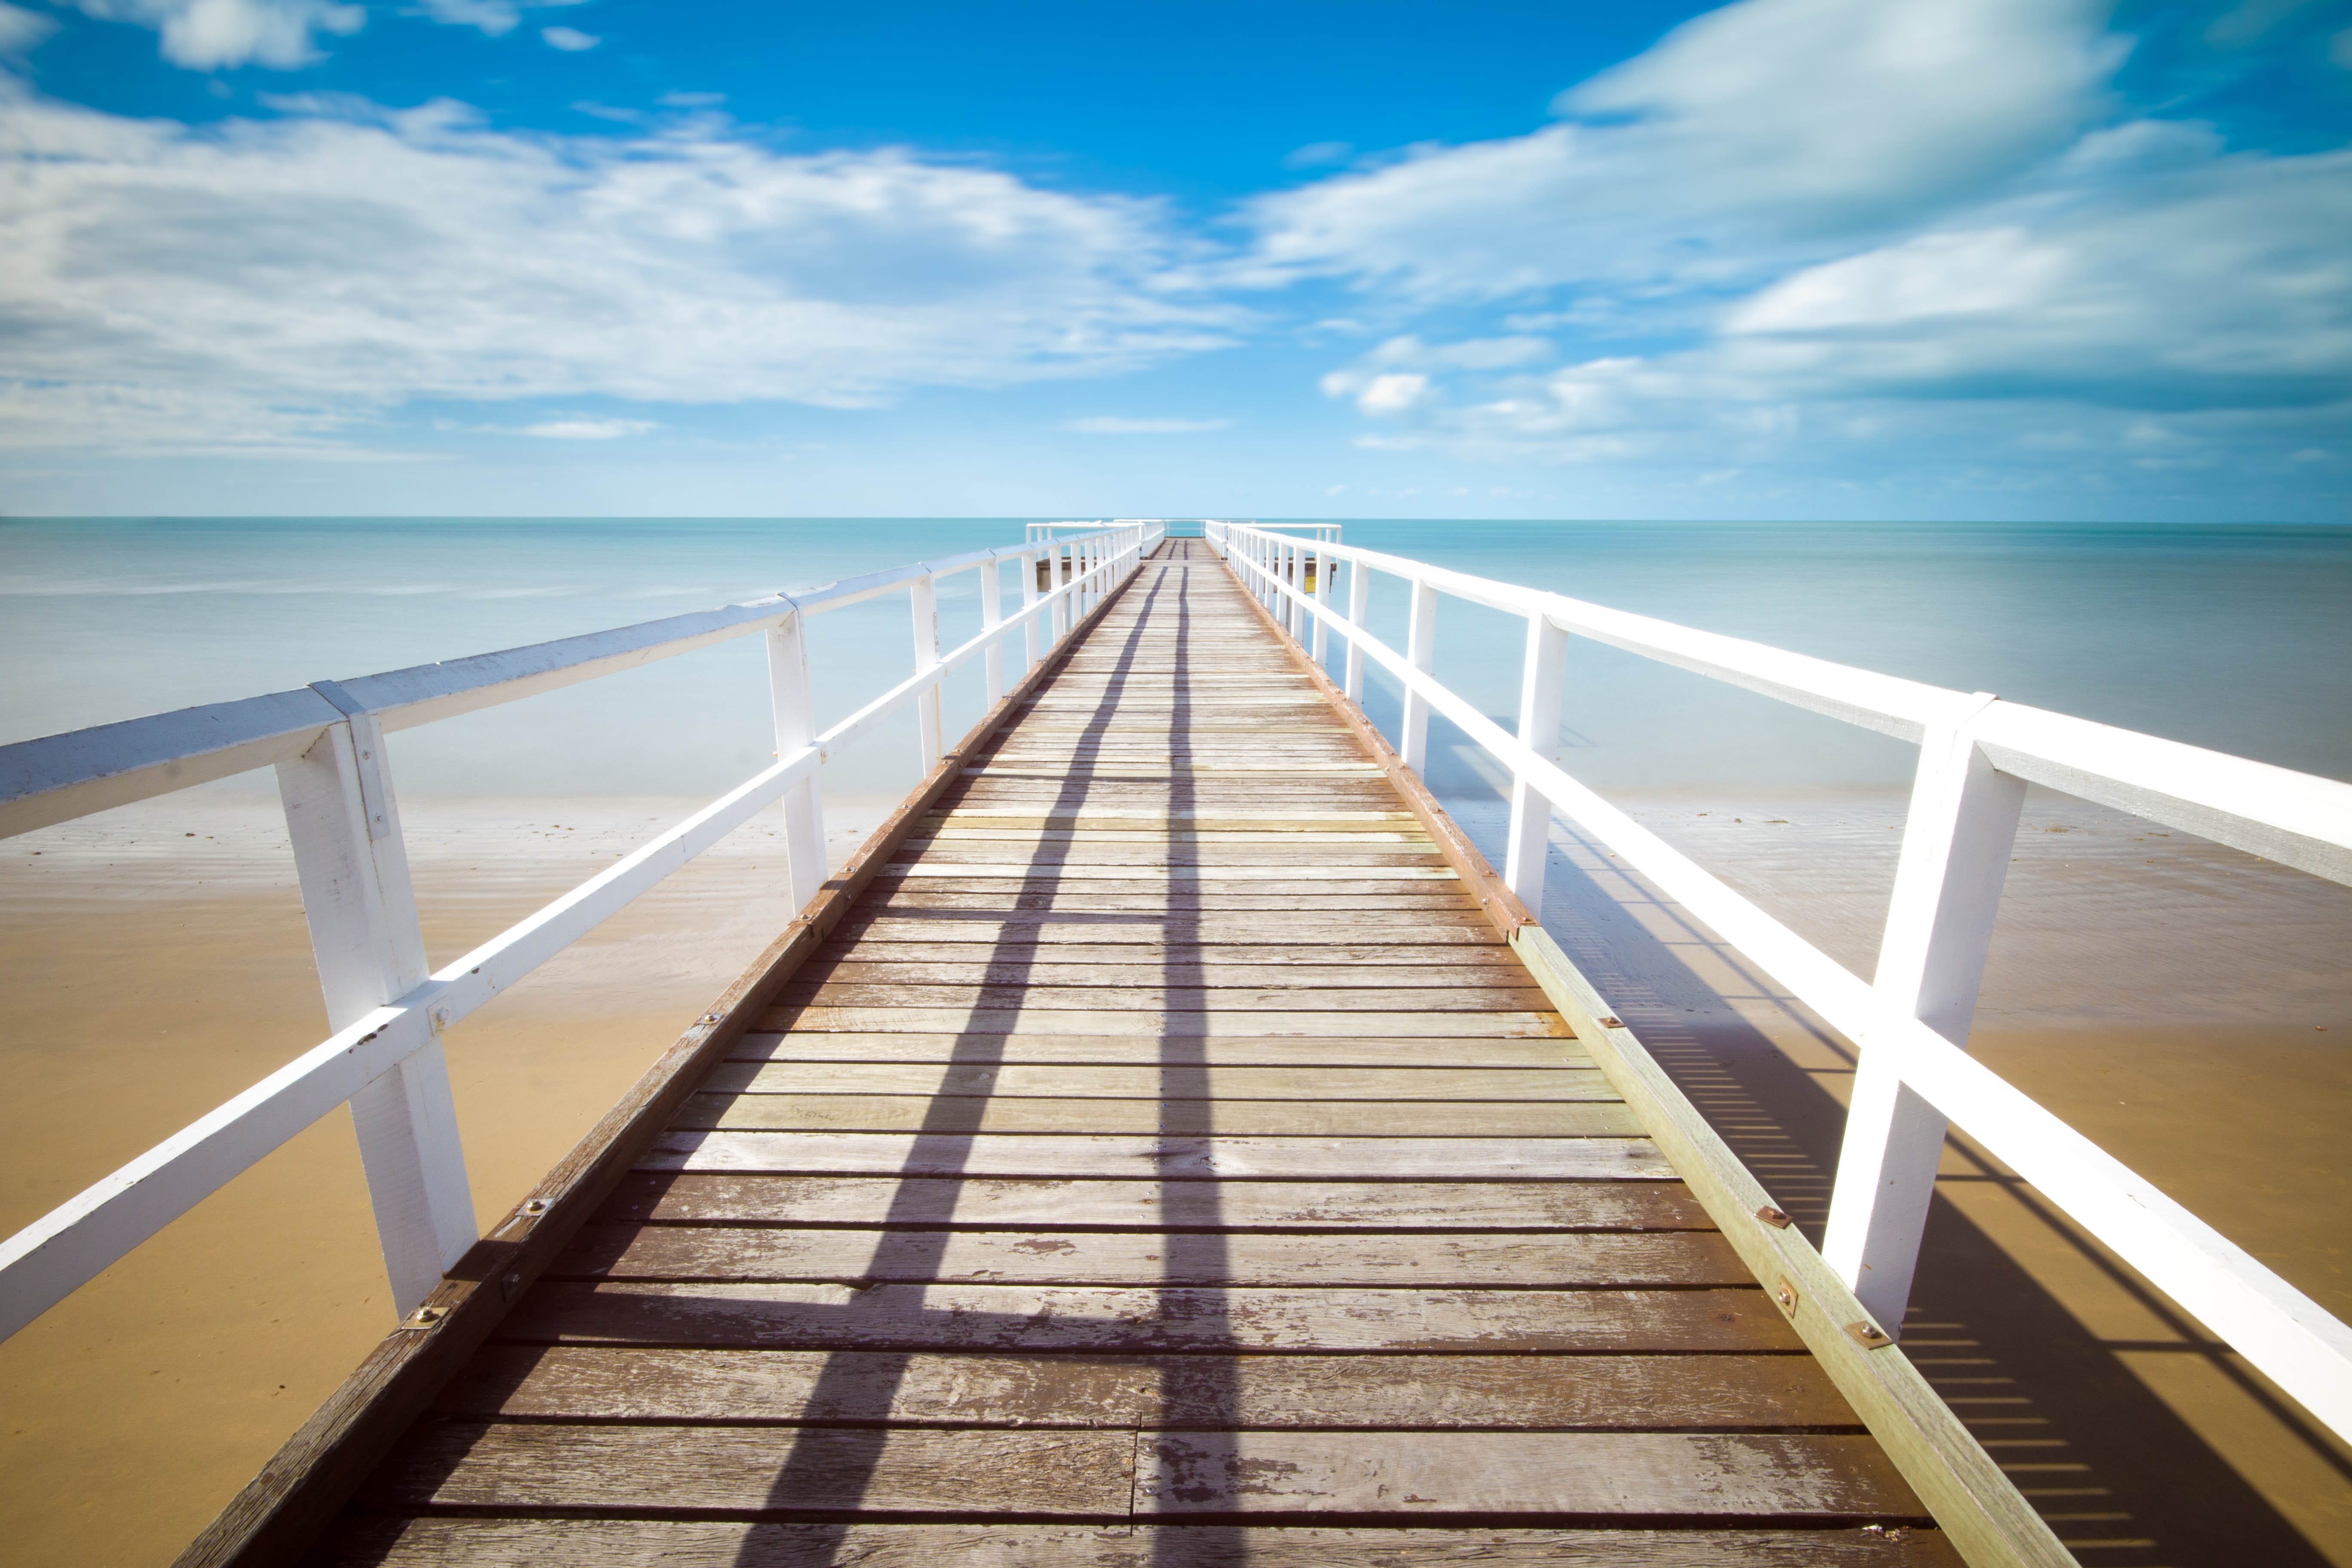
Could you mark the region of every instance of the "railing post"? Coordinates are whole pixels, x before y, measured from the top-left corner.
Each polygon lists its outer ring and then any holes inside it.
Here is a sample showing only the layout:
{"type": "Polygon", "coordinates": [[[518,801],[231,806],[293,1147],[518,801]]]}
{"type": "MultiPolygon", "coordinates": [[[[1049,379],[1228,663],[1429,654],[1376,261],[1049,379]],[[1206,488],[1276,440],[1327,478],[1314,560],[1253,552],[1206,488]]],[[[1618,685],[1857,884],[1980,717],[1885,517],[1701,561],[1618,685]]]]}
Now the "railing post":
{"type": "MultiPolygon", "coordinates": [[[[1517,732],[1517,738],[1542,758],[1554,759],[1559,744],[1568,635],[1539,611],[1529,617],[1517,732]]],[[[1514,774],[1504,880],[1532,917],[1539,918],[1544,894],[1549,831],[1553,809],[1550,799],[1538,792],[1527,776],[1514,774]]]]}
{"type": "MultiPolygon", "coordinates": [[[[1064,568],[1062,546],[1056,542],[1050,541],[1044,558],[1046,565],[1046,593],[1057,592],[1062,584],[1064,568]]],[[[1068,620],[1066,601],[1056,597],[1048,614],[1049,632],[1048,647],[1058,647],[1066,632],[1068,620]]]]}
{"type": "MultiPolygon", "coordinates": [[[[1972,722],[1994,700],[1980,692],[1975,707],[1955,722],[1934,727],[1924,738],[1874,985],[1895,1008],[1917,1018],[1953,1044],[1965,1049],[2023,799],[2024,781],[1997,772],[1975,743],[1972,722]]],[[[1946,1117],[1911,1088],[1862,1039],[1822,1254],[1883,1327],[1899,1336],[1946,1133],[1946,1117]]]]}
{"type": "MultiPolygon", "coordinates": [[[[1036,582],[1039,555],[1034,551],[1024,551],[1020,559],[1021,579],[1021,604],[1024,613],[1032,608],[1039,596],[1036,582]]],[[[1024,620],[1024,675],[1037,665],[1040,656],[1040,638],[1039,617],[1030,614],[1024,620]]]]}
{"type": "MultiPolygon", "coordinates": [[[[1335,563],[1328,550],[1319,540],[1316,556],[1316,584],[1314,595],[1318,607],[1328,611],[1330,598],[1330,587],[1335,563]]],[[[1318,666],[1327,666],[1328,649],[1328,624],[1322,616],[1314,619],[1312,657],[1318,666]]]]}
{"type": "MultiPolygon", "coordinates": [[[[1347,619],[1351,628],[1360,630],[1364,625],[1369,606],[1370,574],[1360,561],[1349,565],[1349,590],[1347,619]]],[[[1345,658],[1343,690],[1348,700],[1361,704],[1365,657],[1359,638],[1352,636],[1349,637],[1345,658]]]]}
{"type": "MultiPolygon", "coordinates": [[[[1433,669],[1436,590],[1424,580],[1417,577],[1410,579],[1412,595],[1409,616],[1407,661],[1413,669],[1425,673],[1433,669]]],[[[1416,774],[1424,773],[1430,706],[1426,698],[1409,686],[1404,695],[1399,752],[1405,765],[1416,774]]]]}
{"type": "MultiPolygon", "coordinates": [[[[928,574],[910,583],[914,643],[914,670],[919,674],[936,668],[940,663],[935,576],[928,574]]],[[[943,752],[940,686],[935,680],[916,698],[919,751],[921,766],[926,773],[938,763],[943,752]]]]}
{"type": "MultiPolygon", "coordinates": [[[[277,773],[331,1030],[339,1031],[423,984],[429,974],[380,725],[330,681],[314,687],[347,714],[298,760],[278,764],[277,773]]],[[[396,1315],[404,1317],[425,1299],[478,1237],[445,1056],[436,1037],[352,1096],[350,1104],[396,1315]]]]}
{"type": "MultiPolygon", "coordinates": [[[[767,637],[772,710],[778,756],[782,757],[809,745],[818,731],[806,658],[807,616],[797,612],[769,631],[767,637]]],[[[791,893],[794,910],[803,908],[819,891],[827,873],[820,782],[814,774],[788,789],[782,797],[791,893]]]]}
{"type": "MultiPolygon", "coordinates": [[[[984,631],[1000,626],[1003,620],[1001,563],[992,557],[981,565],[980,575],[982,618],[984,631]]],[[[1003,638],[989,641],[982,654],[987,705],[992,710],[1004,695],[1005,686],[1003,638]]]]}

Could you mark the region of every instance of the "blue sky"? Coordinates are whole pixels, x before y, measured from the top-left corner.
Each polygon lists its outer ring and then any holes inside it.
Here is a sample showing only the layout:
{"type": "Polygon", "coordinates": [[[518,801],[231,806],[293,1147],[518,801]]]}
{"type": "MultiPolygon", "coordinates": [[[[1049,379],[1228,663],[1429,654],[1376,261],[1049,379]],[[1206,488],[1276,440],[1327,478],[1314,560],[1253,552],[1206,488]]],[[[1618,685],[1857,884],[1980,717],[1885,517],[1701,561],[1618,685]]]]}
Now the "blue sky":
{"type": "Polygon", "coordinates": [[[1741,0],[1728,6],[1329,4],[825,7],[610,0],[0,0],[0,512],[53,512],[1949,518],[2352,519],[2352,5],[2328,0],[2109,5],[2059,0],[1741,0]]]}

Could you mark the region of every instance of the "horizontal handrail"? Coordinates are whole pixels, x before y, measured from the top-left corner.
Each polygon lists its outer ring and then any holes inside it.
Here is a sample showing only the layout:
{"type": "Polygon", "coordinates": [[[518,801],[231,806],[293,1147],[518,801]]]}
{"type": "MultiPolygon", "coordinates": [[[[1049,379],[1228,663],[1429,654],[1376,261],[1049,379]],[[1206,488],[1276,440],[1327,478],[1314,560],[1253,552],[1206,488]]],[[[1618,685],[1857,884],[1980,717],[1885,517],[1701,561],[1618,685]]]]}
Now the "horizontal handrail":
{"type": "MultiPolygon", "coordinates": [[[[1866,983],[1634,820],[1430,674],[1425,632],[1402,654],[1366,630],[1360,584],[1344,616],[1297,585],[1285,554],[1297,542],[1228,523],[1210,536],[1251,587],[1341,639],[1399,680],[1408,698],[1445,717],[1514,774],[1514,847],[1524,834],[1521,789],[1571,818],[1853,1041],[1862,1052],[1855,1102],[1873,1072],[1913,1091],[1969,1133],[2341,1435],[2352,1436],[2352,1329],[1916,1016],[1887,979],[1866,983]]],[[[1607,628],[1612,644],[1829,713],[1867,696],[1867,710],[1840,715],[1877,729],[1896,717],[1975,744],[1997,769],[2181,826],[2343,881],[2352,837],[2352,785],[2026,707],[1883,677],[1380,553],[1331,544],[1334,558],[1406,577],[1418,593],[1437,588],[1565,630],[1607,628]]],[[[1859,1134],[1851,1119],[1828,1246],[1845,1280],[1897,1333],[1918,1231],[1887,1224],[1865,1236],[1840,1222],[1853,1166],[1869,1175],[1899,1160],[1894,1123],[1859,1134]],[[1891,1295],[1863,1273],[1899,1266],[1900,1287],[1891,1295]]],[[[1990,907],[1979,912],[1975,975],[1990,930],[1990,907]]],[[[1533,907],[1540,900],[1540,873],[1516,889],[1533,907]]],[[[1970,977],[1958,1030],[1963,1043],[1976,981],[1970,977]]],[[[1901,875],[1889,932],[1907,914],[1901,875]]],[[[1923,792],[1942,759],[1923,753],[1923,792]]],[[[1975,847],[2006,863],[2007,841],[1975,847]]],[[[1527,687],[1542,675],[1531,650],[1527,687]]],[[[1933,1148],[1924,1157],[1932,1190],[1933,1148]]]]}
{"type": "MultiPolygon", "coordinates": [[[[170,714],[39,742],[44,764],[125,755],[129,747],[63,744],[108,731],[133,731],[149,795],[199,782],[186,763],[248,757],[247,766],[299,761],[341,724],[358,741],[381,714],[404,713],[418,723],[670,655],[910,585],[918,595],[918,667],[910,676],[822,731],[784,751],[772,765],[494,938],[381,1004],[362,1008],[317,1047],[0,1243],[0,1339],[10,1335],[312,1122],[435,1051],[444,1033],[770,805],[784,799],[794,860],[811,840],[823,851],[811,801],[793,823],[793,796],[814,780],[828,757],[911,704],[933,703],[943,678],[977,658],[990,658],[992,689],[1002,679],[992,660],[1009,637],[1034,642],[1041,622],[1062,633],[1081,604],[1097,601],[1135,569],[1160,534],[1147,525],[1101,530],[1074,542],[1084,552],[1066,580],[1039,594],[1024,565],[1024,605],[1000,616],[994,585],[983,584],[983,629],[951,650],[931,657],[924,647],[921,610],[938,574],[1061,552],[1055,544],[974,552],[708,613],[268,698],[188,713],[247,715],[241,735],[215,721],[196,739],[221,742],[170,754],[169,744],[188,740],[187,714],[170,714]]],[[[360,837],[390,840],[398,875],[383,877],[380,894],[406,891],[394,810],[387,801],[360,806],[373,824],[360,837]]],[[[112,776],[86,766],[85,775],[49,786],[48,798],[89,801],[112,776]]],[[[423,1294],[386,1234],[386,1257],[404,1310],[423,1294]]],[[[304,897],[324,966],[333,911],[311,908],[311,878],[304,877],[304,897]]],[[[823,870],[794,864],[793,884],[813,889],[823,870]]],[[[446,1268],[452,1243],[436,1240],[446,1268]]],[[[351,754],[382,767],[363,748],[351,754]]],[[[298,866],[306,837],[296,834],[298,866]]]]}
{"type": "MultiPolygon", "coordinates": [[[[2344,883],[2352,885],[2352,784],[2009,701],[1996,700],[1977,723],[1983,742],[2004,771],[2344,883]]],[[[1936,725],[1954,723],[1980,705],[1981,699],[1961,692],[1369,550],[1330,542],[1320,547],[1332,556],[1497,610],[1542,618],[1563,630],[1916,743],[1936,725]]]]}
{"type": "Polygon", "coordinates": [[[188,709],[0,746],[0,838],[300,756],[349,711],[371,713],[387,731],[405,729],[632,668],[774,626],[793,616],[825,614],[889,593],[927,576],[937,578],[1112,536],[1117,530],[1097,526],[1090,533],[960,554],[734,605],[533,645],[328,683],[352,700],[349,706],[331,701],[316,687],[188,709]]]}

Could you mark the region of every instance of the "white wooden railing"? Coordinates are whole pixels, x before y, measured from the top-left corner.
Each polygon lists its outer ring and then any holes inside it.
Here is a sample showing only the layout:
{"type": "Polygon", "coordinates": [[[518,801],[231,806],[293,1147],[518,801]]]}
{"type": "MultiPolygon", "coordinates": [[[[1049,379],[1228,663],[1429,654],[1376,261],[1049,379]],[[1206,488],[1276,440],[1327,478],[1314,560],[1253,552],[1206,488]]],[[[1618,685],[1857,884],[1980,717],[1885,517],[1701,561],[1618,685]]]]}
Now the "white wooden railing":
{"type": "Polygon", "coordinates": [[[1024,671],[1138,566],[1162,534],[1155,524],[1129,523],[913,565],[757,601],[526,647],[111,724],[0,748],[0,837],[7,837],[265,765],[275,765],[331,1033],[329,1039],[0,1244],[0,1339],[14,1332],[340,1103],[351,1105],[396,1310],[406,1316],[478,1237],[440,1038],[444,1032],[773,802],[783,804],[792,900],[804,907],[827,875],[818,780],[828,756],[912,705],[926,771],[941,758],[940,686],[945,675],[980,658],[992,707],[1006,693],[1005,643],[1017,636],[1024,671]],[[775,763],[596,876],[454,963],[428,973],[383,735],[757,633],[766,633],[777,744],[775,763]],[[820,733],[804,651],[812,616],[901,590],[911,600],[915,668],[908,678],[820,733]],[[982,631],[942,654],[935,600],[940,578],[978,571],[982,631]],[[1004,614],[1001,567],[1019,562],[1021,608],[1004,614]],[[1050,588],[1039,584],[1040,561],[1056,562],[1050,588]]]}
{"type": "Polygon", "coordinates": [[[1252,525],[1213,522],[1207,536],[1290,635],[1324,663],[1329,634],[1345,642],[1343,691],[1360,703],[1365,660],[1384,668],[1404,689],[1399,752],[1408,767],[1423,770],[1430,714],[1441,713],[1510,772],[1512,787],[1503,878],[1532,914],[1540,914],[1548,832],[1554,810],[1568,816],[1857,1044],[1859,1058],[1822,1254],[1886,1331],[1899,1332],[1948,1122],[1967,1131],[2342,1436],[2352,1438],[2352,1330],[1964,1051],[2027,783],[2040,784],[2352,885],[2352,785],[2007,701],[1926,685],[1404,559],[1252,525]],[[1576,634],[1919,744],[1921,752],[1876,971],[1866,983],[1561,770],[1557,762],[1567,642],[1576,634]],[[1431,675],[1440,594],[1526,617],[1528,627],[1516,734],[1431,675]],[[1407,646],[1401,654],[1364,628],[1372,574],[1398,577],[1410,592],[1407,646]],[[1347,609],[1332,608],[1333,563],[1348,566],[1347,609]],[[1308,593],[1301,563],[1317,564],[1308,593]]]}

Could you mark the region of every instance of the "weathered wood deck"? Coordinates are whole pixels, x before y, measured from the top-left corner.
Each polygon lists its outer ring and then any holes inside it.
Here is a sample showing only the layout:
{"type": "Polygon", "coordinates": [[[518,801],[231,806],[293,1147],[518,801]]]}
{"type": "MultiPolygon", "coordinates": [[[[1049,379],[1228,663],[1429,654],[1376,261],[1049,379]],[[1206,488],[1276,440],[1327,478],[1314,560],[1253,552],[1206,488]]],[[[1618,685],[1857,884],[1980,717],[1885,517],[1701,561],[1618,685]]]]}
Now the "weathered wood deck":
{"type": "Polygon", "coordinates": [[[1125,1564],[1504,1563],[1905,1564],[1958,1561],[1907,1485],[1574,1038],[1382,766],[1202,546],[1171,541],[959,780],[772,1000],[332,1521],[316,1553],[332,1563],[1125,1564]]]}

